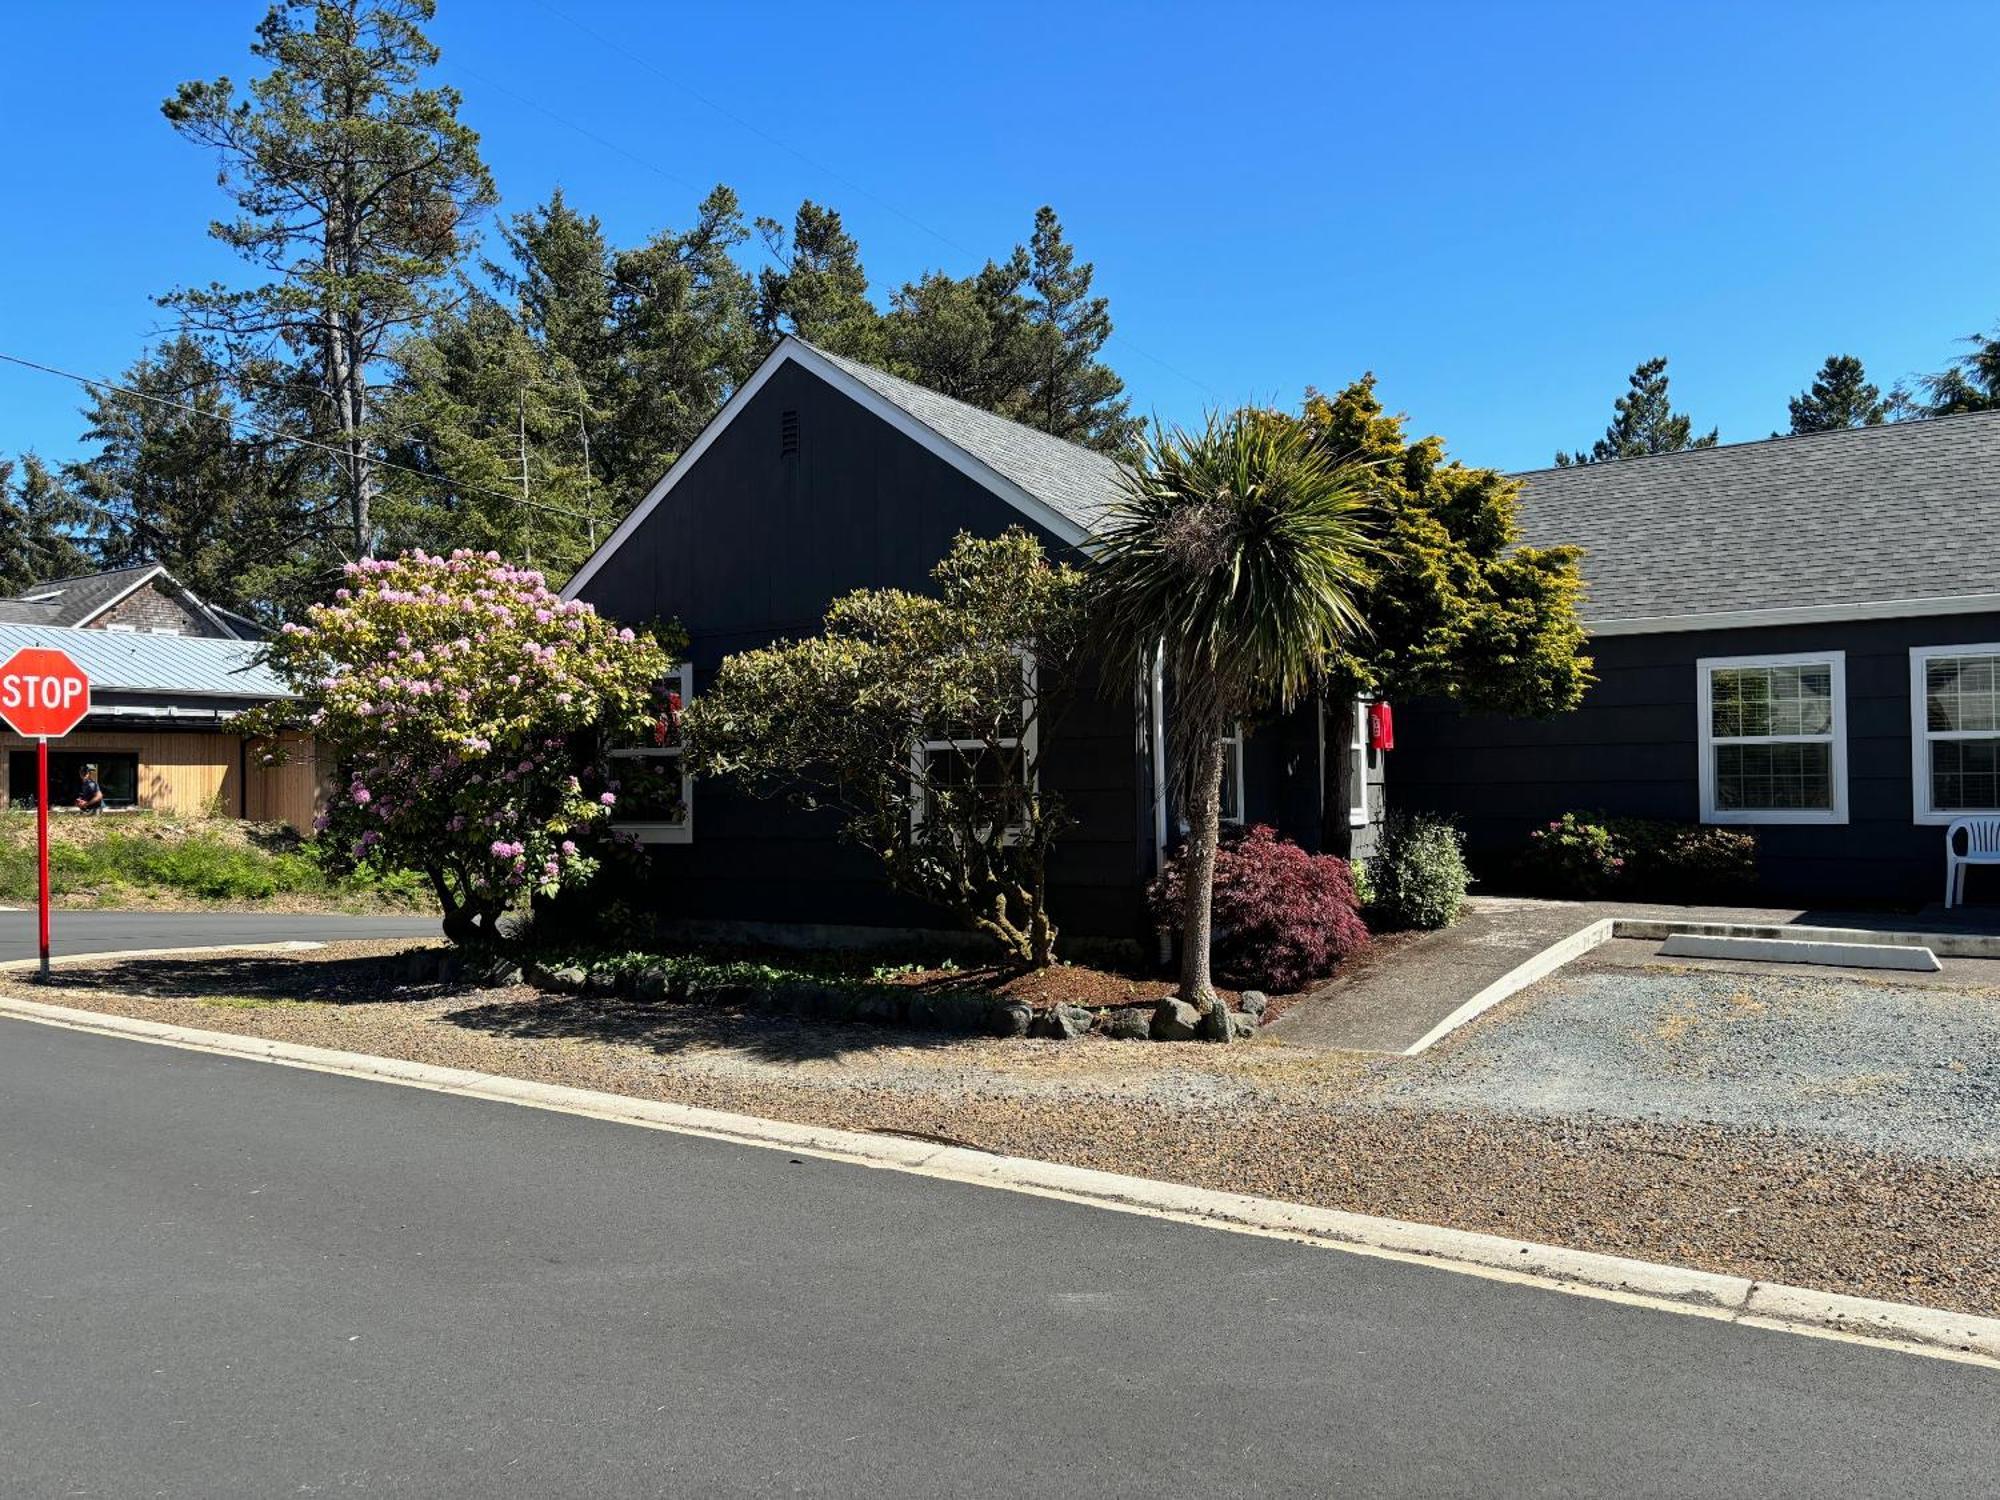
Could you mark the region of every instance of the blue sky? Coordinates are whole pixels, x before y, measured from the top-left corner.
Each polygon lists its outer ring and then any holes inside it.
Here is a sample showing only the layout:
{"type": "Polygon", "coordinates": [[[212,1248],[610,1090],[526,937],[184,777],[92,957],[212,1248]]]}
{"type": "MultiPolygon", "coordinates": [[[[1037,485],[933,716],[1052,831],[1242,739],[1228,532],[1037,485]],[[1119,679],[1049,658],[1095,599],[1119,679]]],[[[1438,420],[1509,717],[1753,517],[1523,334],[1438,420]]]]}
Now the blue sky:
{"type": "MultiPolygon", "coordinates": [[[[2000,158],[1992,148],[1990,58],[2000,54],[2000,6],[1231,5],[715,4],[442,0],[434,34],[511,213],[561,187],[623,243],[688,220],[702,190],[726,180],[753,212],[785,217],[807,195],[841,209],[880,295],[932,266],[964,273],[1026,236],[1037,204],[1051,202],[1098,275],[1119,329],[1110,353],[1141,410],[1184,422],[1217,403],[1281,400],[1375,370],[1385,400],[1468,460],[1524,469],[1596,437],[1637,361],[1668,354],[1678,404],[1731,441],[1766,437],[1827,353],[1858,353],[1879,382],[1940,366],[1962,335],[2000,322],[2000,158]]],[[[153,293],[241,272],[204,230],[224,208],[209,160],[171,133],[157,105],[182,78],[249,74],[255,0],[70,2],[11,13],[0,190],[12,213],[0,246],[0,350],[91,374],[115,374],[163,324],[153,293]]],[[[78,393],[62,382],[0,366],[0,451],[76,452],[78,393]]]]}

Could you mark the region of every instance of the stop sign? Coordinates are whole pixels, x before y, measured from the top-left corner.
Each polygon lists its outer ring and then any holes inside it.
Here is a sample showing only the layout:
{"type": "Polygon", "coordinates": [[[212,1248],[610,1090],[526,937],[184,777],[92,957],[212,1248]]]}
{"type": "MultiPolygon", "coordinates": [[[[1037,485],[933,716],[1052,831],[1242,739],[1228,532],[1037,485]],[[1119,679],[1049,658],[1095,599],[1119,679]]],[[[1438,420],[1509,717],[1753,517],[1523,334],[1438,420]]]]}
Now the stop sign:
{"type": "Polygon", "coordinates": [[[28,738],[59,738],[70,733],[90,711],[89,679],[63,651],[31,647],[20,649],[0,665],[0,717],[17,733],[28,738]]]}

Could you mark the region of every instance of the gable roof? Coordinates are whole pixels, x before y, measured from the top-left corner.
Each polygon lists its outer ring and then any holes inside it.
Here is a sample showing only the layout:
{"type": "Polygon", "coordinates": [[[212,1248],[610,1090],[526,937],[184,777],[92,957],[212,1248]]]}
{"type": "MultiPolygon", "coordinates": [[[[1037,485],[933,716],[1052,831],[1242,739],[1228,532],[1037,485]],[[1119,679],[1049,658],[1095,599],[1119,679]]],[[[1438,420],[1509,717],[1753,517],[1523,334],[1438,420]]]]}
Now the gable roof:
{"type": "Polygon", "coordinates": [[[93,697],[103,693],[264,701],[294,696],[264,660],[261,642],[50,626],[0,623],[0,661],[27,646],[58,648],[72,658],[90,679],[93,697]]]}
{"type": "Polygon", "coordinates": [[[1081,544],[1119,491],[1123,469],[1115,460],[787,336],[732,396],[664,476],[565,585],[562,596],[573,599],[693,466],[716,438],[777,371],[791,364],[807,370],[981,485],[1065,542],[1081,544]]]}
{"type": "Polygon", "coordinates": [[[10,599],[0,599],[0,623],[44,624],[63,627],[84,627],[141,588],[158,579],[225,634],[234,636],[242,634],[213,610],[172,578],[162,564],[149,563],[33,583],[10,599]]]}
{"type": "Polygon", "coordinates": [[[1574,543],[1585,548],[1585,625],[1596,635],[1853,619],[2000,611],[2000,572],[1994,546],[2000,535],[2000,411],[1746,443],[1523,474],[1522,541],[1535,545],[1574,543]]]}

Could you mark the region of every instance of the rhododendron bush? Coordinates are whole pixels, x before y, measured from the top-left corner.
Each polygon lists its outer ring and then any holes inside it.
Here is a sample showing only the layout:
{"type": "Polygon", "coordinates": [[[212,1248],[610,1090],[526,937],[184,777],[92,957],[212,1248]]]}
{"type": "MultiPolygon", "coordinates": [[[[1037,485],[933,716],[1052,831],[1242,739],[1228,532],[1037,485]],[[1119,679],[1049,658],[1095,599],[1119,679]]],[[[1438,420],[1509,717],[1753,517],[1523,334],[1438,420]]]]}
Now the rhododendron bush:
{"type": "Polygon", "coordinates": [[[495,553],[430,556],[418,550],[396,559],[353,562],[332,602],[311,607],[304,622],[288,623],[269,645],[270,662],[299,696],[253,715],[252,730],[307,727],[342,776],[318,827],[337,858],[361,866],[422,871],[443,907],[445,933],[455,941],[499,942],[498,918],[512,906],[589,881],[616,837],[610,826],[621,788],[603,753],[611,742],[655,743],[675,731],[678,703],[670,697],[673,640],[614,627],[586,604],[564,601],[537,572],[507,565],[495,553]]]}

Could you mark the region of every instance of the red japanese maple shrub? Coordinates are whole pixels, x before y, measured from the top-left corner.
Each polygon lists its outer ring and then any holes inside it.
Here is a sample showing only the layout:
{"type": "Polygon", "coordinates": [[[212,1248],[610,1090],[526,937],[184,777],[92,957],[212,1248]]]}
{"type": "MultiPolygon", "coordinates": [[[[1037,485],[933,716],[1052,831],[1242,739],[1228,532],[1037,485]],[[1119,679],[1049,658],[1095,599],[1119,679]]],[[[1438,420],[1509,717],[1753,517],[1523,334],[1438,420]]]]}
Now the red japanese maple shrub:
{"type": "MultiPolygon", "coordinates": [[[[1310,854],[1264,825],[1256,825],[1222,844],[1218,849],[1213,891],[1213,960],[1220,975],[1243,984],[1282,992],[1296,990],[1333,972],[1341,961],[1368,945],[1370,935],[1360,915],[1349,863],[1334,856],[1310,854]]],[[[1154,912],[1162,921],[1174,921],[1180,910],[1184,864],[1178,855],[1149,890],[1154,912]]]]}

